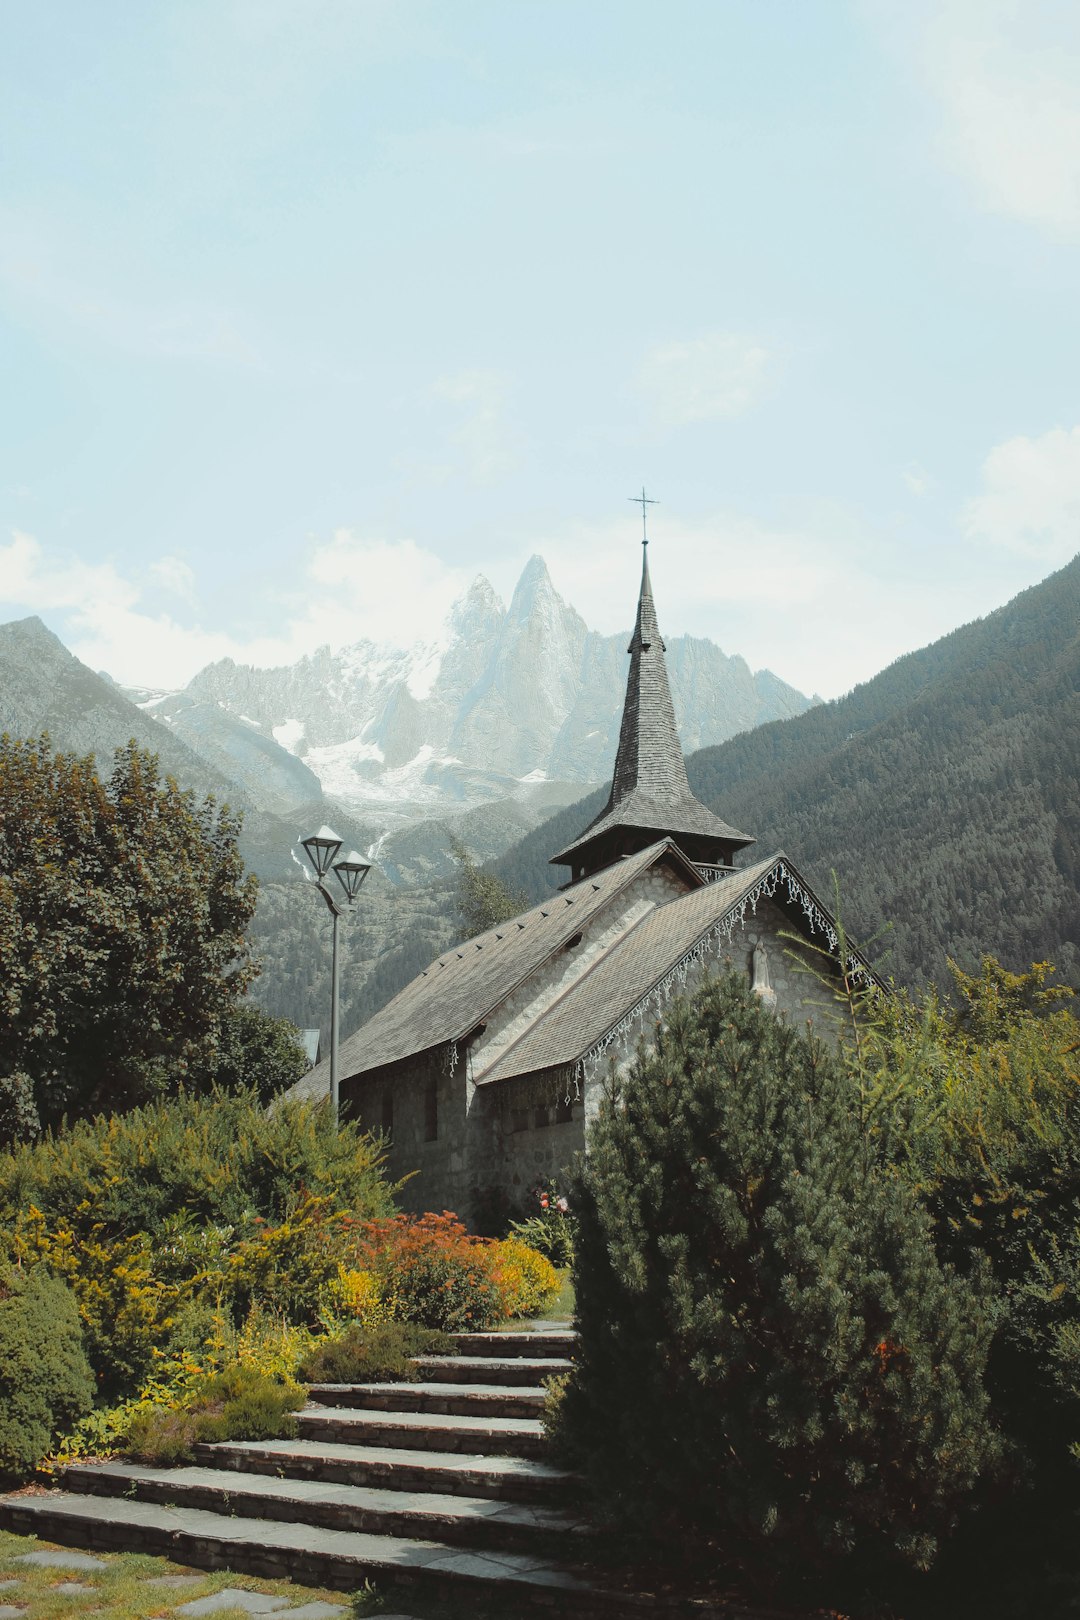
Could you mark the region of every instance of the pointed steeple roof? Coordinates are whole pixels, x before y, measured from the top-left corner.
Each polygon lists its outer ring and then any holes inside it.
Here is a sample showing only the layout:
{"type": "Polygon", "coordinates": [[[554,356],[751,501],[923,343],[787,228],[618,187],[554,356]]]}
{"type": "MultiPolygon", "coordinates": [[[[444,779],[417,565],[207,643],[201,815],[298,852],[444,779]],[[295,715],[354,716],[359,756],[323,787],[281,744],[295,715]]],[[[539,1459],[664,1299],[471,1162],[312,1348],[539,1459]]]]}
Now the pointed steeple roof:
{"type": "Polygon", "coordinates": [[[659,628],[653,597],[645,542],[643,546],[643,569],[635,627],[628,649],[631,661],[611,791],[606,807],[574,843],[552,859],[552,863],[572,866],[574,881],[668,835],[696,863],[728,866],[735,850],[754,841],[728,825],[698,801],[691,792],[677,730],[664,657],[666,649],[659,628]]]}

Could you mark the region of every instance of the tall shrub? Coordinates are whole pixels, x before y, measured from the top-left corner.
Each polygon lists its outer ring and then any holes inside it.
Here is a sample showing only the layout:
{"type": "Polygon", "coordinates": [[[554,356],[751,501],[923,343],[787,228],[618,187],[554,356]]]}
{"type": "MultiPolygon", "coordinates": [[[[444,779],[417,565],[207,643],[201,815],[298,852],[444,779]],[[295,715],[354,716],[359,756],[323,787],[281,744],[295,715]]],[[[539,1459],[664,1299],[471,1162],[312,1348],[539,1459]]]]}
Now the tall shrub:
{"type": "Polygon", "coordinates": [[[988,1338],[987,1289],[977,1276],[962,1281],[938,1262],[927,1220],[906,1183],[880,1162],[862,1129],[850,1078],[830,1055],[763,1010],[742,983],[730,978],[705,984],[690,1001],[673,1006],[651,1052],[641,1049],[621,1093],[604,1104],[571,1197],[581,1226],[576,1266],[580,1356],[556,1418],[559,1440],[587,1470],[604,1504],[622,1524],[676,1546],[705,1539],[803,1567],[857,1551],[926,1567],[995,1448],[982,1378],[988,1338]]]}
{"type": "Polygon", "coordinates": [[[989,1269],[998,1295],[985,1378],[995,1417],[1008,1444],[1010,1469],[1003,1488],[991,1493],[949,1562],[953,1579],[970,1596],[975,1585],[1000,1615],[1072,1613],[1080,1608],[1080,1021],[1062,1005],[1072,992],[1046,983],[1052,970],[1043,962],[1018,975],[985,957],[977,976],[954,967],[955,996],[895,997],[880,1008],[868,1054],[879,1070],[878,1083],[901,1103],[907,1174],[931,1214],[939,1253],[961,1272],[989,1269]]]}
{"type": "Polygon", "coordinates": [[[326,1197],[333,1209],[349,1209],[362,1217],[380,1217],[393,1212],[392,1190],[382,1173],[382,1150],[349,1121],[336,1128],[327,1111],[302,1103],[281,1103],[270,1113],[261,1108],[256,1091],[234,1094],[186,1095],[149,1104],[123,1115],[104,1115],[0,1154],[0,1224],[10,1225],[31,1208],[39,1209],[49,1223],[61,1218],[72,1222],[79,1236],[97,1226],[110,1237],[159,1232],[165,1220],[183,1215],[195,1221],[240,1226],[256,1214],[270,1221],[282,1221],[306,1195],[326,1197]]]}

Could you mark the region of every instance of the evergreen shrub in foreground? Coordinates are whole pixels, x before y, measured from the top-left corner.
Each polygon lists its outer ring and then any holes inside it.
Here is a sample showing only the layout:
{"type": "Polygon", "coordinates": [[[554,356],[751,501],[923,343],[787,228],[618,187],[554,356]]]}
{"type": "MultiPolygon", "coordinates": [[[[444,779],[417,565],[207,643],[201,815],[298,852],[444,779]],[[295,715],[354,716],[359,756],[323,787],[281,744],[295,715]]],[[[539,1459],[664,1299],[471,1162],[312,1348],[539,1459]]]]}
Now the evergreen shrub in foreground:
{"type": "Polygon", "coordinates": [[[75,1298],[65,1284],[38,1266],[29,1270],[0,1272],[0,1474],[22,1477],[38,1466],[58,1435],[90,1410],[94,1394],[94,1379],[85,1354],[75,1298]]]}
{"type": "Polygon", "coordinates": [[[854,1082],[830,1054],[763,1010],[740,980],[711,981],[670,1010],[653,1051],[640,1050],[621,1095],[604,1104],[571,1195],[580,1226],[576,1270],[579,1360],[552,1420],[559,1444],[585,1472],[614,1520],[671,1548],[707,1542],[801,1570],[852,1552],[927,1567],[975,1482],[997,1457],[982,1379],[990,1334],[988,1286],[981,1274],[961,1280],[937,1261],[927,1218],[907,1185],[877,1159],[854,1082]]]}

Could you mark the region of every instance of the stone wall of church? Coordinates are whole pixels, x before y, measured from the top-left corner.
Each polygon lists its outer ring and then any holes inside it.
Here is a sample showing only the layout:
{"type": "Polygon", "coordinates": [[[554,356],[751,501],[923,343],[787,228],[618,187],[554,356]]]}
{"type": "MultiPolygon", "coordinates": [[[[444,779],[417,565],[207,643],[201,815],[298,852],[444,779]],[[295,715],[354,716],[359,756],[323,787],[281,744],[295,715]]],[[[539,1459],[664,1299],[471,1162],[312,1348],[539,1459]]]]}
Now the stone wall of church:
{"type": "MultiPolygon", "coordinates": [[[[367,1129],[384,1132],[391,1138],[387,1169],[392,1180],[409,1177],[398,1198],[405,1210],[451,1209],[470,1220],[477,1193],[492,1206],[499,1195],[517,1209],[528,1208],[532,1189],[541,1181],[559,1180],[576,1153],[584,1148],[586,1123],[597,1113],[611,1061],[625,1074],[637,1046],[637,1025],[597,1063],[567,1108],[565,1078],[550,1072],[509,1080],[490,1087],[475,1084],[471,1075],[484,1072],[492,1046],[501,1048],[534,1019],[538,1002],[546,1006],[581,970],[561,953],[506,1002],[471,1052],[461,1051],[452,1070],[446,1048],[420,1055],[343,1088],[343,1106],[367,1129]]],[[[765,1004],[779,1016],[830,1039],[835,1028],[836,1003],[814,975],[818,960],[810,950],[783,937],[792,925],[775,902],[763,901],[726,942],[687,972],[687,991],[704,975],[731,966],[753,984],[756,973],[765,1004]]],[[[593,960],[596,940],[625,930],[627,909],[673,898],[672,878],[660,872],[655,883],[636,885],[621,905],[581,947],[593,960]]],[[[643,1024],[647,1034],[663,1009],[648,1008],[643,1024]]]]}
{"type": "Polygon", "coordinates": [[[477,1088],[471,1119],[470,1150],[477,1188],[483,1193],[496,1188],[516,1213],[534,1213],[532,1192],[539,1184],[554,1181],[562,1183],[573,1157],[584,1148],[585,1114],[583,1096],[571,1081],[569,1095],[564,1075],[548,1073],[506,1081],[489,1088],[477,1088]],[[480,1129],[482,1119],[488,1129],[480,1129]]]}
{"type": "MultiPolygon", "coordinates": [[[[775,902],[763,899],[734,931],[730,944],[724,939],[719,948],[688,968],[685,992],[689,993],[704,976],[729,969],[745,974],[750,985],[767,973],[769,984],[758,987],[765,1006],[802,1030],[810,1024],[818,1037],[835,1041],[837,1004],[818,977],[823,963],[808,947],[783,936],[793,931],[792,923],[775,902]],[[759,956],[755,973],[755,952],[764,950],[764,963],[759,956]]],[[[586,1081],[585,1119],[590,1122],[597,1113],[613,1060],[618,1077],[626,1074],[638,1043],[640,1029],[636,1026],[599,1061],[586,1081]]],[[[649,1008],[643,1024],[646,1033],[663,1011],[649,1008]]]]}
{"type": "Polygon", "coordinates": [[[549,1075],[512,1080],[491,1088],[475,1087],[469,1079],[466,1057],[461,1056],[452,1074],[445,1049],[415,1057],[343,1089],[343,1106],[365,1129],[383,1133],[389,1137],[387,1172],[392,1182],[408,1177],[397,1199],[402,1209],[413,1213],[451,1208],[469,1222],[474,1216],[478,1200],[493,1208],[502,1200],[517,1213],[531,1212],[531,1191],[540,1181],[558,1180],[584,1142],[584,1103],[580,1094],[566,1106],[566,1088],[549,1075]]]}
{"type": "Polygon", "coordinates": [[[387,1170],[390,1181],[409,1177],[397,1199],[403,1209],[414,1212],[448,1209],[466,1212],[470,1186],[467,1146],[466,1075],[464,1061],[459,1059],[452,1073],[446,1049],[440,1047],[343,1086],[343,1101],[350,1117],[358,1119],[364,1129],[383,1132],[389,1139],[387,1170]]]}

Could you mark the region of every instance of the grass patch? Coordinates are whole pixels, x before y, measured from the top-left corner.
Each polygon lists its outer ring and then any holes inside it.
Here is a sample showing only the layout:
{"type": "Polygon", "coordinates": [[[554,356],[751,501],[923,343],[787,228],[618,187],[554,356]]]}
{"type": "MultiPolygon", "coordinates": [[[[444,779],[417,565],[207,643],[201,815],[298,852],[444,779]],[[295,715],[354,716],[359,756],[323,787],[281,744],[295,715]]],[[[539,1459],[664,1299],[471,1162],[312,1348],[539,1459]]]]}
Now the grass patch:
{"type": "Polygon", "coordinates": [[[548,1299],[543,1307],[536,1315],[525,1318],[517,1318],[498,1324],[495,1331],[502,1332],[530,1331],[534,1324],[566,1320],[572,1324],[575,1310],[575,1297],[571,1271],[567,1268],[559,1271],[560,1286],[559,1292],[548,1299]]]}
{"type": "MultiPolygon", "coordinates": [[[[287,1599],[290,1608],[321,1601],[343,1607],[350,1620],[375,1620],[380,1615],[406,1613],[415,1620],[520,1620],[520,1607],[515,1599],[480,1601],[474,1593],[449,1600],[391,1584],[379,1585],[366,1581],[352,1594],[227,1571],[200,1571],[160,1557],[131,1553],[93,1552],[107,1564],[101,1571],[80,1571],[19,1565],[13,1562],[20,1554],[41,1550],[76,1551],[33,1536],[23,1536],[0,1530],[0,1582],[17,1578],[19,1586],[0,1591],[0,1603],[26,1607],[25,1620],[75,1620],[82,1612],[96,1620],[168,1620],[182,1605],[230,1586],[287,1599]],[[150,1585],[151,1580],[174,1575],[198,1577],[180,1588],[150,1585]],[[71,1581],[93,1586],[93,1592],[81,1595],[58,1591],[60,1584],[71,1581]]],[[[218,1611],[213,1620],[251,1620],[236,1609],[218,1611]]]]}
{"type": "MultiPolygon", "coordinates": [[[[172,1615],[181,1605],[231,1586],[287,1598],[291,1607],[320,1600],[350,1608],[351,1598],[342,1592],[231,1572],[195,1570],[160,1557],[141,1554],[92,1553],[105,1561],[105,1569],[82,1571],[21,1565],[13,1561],[21,1554],[43,1550],[64,1551],[54,1543],[0,1530],[0,1582],[17,1578],[19,1585],[0,1591],[0,1603],[28,1608],[25,1620],[71,1620],[84,1611],[99,1620],[155,1620],[172,1615]],[[195,1575],[199,1581],[174,1589],[148,1583],[169,1575],[195,1575]],[[94,1589],[83,1595],[58,1590],[66,1582],[79,1582],[94,1589]]],[[[240,1610],[223,1610],[215,1620],[240,1620],[240,1610]]],[[[369,1597],[367,1610],[358,1605],[358,1613],[378,1614],[378,1604],[369,1597]]]]}

